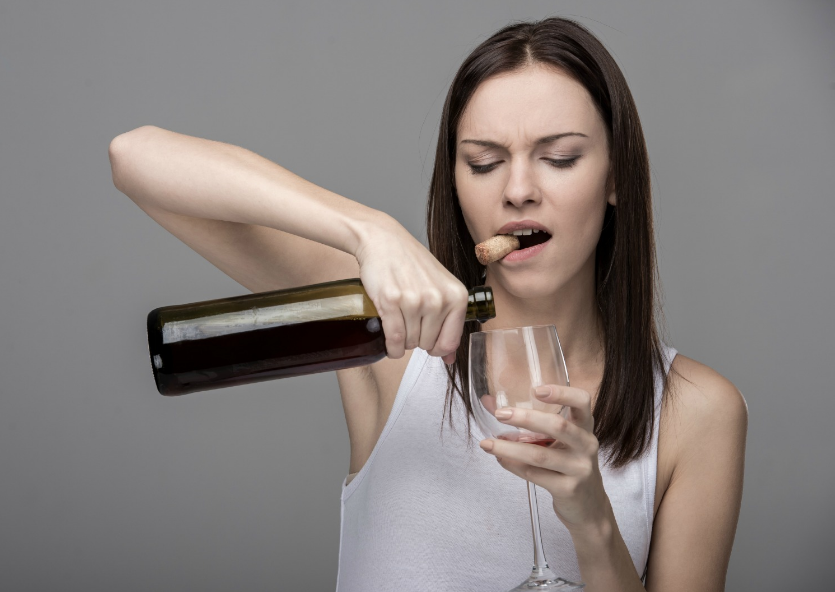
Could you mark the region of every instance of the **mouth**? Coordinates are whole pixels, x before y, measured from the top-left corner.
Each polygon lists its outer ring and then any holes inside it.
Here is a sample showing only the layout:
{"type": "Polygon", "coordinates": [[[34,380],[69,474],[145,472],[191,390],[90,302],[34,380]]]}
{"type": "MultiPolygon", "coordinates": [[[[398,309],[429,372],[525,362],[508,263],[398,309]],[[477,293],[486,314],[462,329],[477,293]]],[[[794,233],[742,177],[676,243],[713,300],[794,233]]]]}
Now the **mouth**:
{"type": "Polygon", "coordinates": [[[552,238],[550,234],[544,230],[528,229],[524,229],[515,231],[509,234],[516,236],[520,244],[519,250],[524,250],[544,243],[548,241],[552,238]]]}
{"type": "Polygon", "coordinates": [[[519,241],[519,248],[504,256],[501,261],[509,264],[529,259],[536,256],[545,249],[552,236],[546,226],[540,222],[530,219],[507,222],[497,230],[497,234],[513,236],[519,241]]]}

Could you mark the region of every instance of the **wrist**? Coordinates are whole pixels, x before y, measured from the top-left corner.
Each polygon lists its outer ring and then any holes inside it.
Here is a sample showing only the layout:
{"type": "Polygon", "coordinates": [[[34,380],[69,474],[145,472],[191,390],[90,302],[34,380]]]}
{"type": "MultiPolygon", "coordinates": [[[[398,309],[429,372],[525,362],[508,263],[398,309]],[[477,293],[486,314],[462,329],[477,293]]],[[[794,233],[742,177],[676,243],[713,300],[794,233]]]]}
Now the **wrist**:
{"type": "Polygon", "coordinates": [[[576,548],[580,548],[597,551],[611,546],[614,539],[617,528],[615,518],[611,506],[607,506],[606,510],[593,520],[587,520],[581,523],[569,526],[568,529],[576,548]]]}
{"type": "Polygon", "coordinates": [[[582,579],[590,589],[600,590],[645,591],[630,555],[629,550],[620,533],[610,505],[601,518],[574,526],[569,529],[575,549],[582,579]]]}
{"type": "Polygon", "coordinates": [[[370,245],[380,241],[382,236],[391,234],[400,225],[394,218],[383,212],[369,208],[358,216],[354,216],[346,224],[348,232],[346,239],[347,243],[344,250],[353,255],[361,262],[363,251],[370,245]]]}

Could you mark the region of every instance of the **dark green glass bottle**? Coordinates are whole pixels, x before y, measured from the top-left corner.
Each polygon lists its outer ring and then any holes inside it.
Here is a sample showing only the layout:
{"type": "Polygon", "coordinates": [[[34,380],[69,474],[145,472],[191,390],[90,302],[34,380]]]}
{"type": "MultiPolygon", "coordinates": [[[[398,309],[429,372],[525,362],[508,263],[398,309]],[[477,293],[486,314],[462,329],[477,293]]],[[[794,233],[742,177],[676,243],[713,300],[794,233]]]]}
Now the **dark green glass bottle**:
{"type": "MultiPolygon", "coordinates": [[[[148,314],[147,323],[150,354],[156,385],[161,394],[171,396],[268,380],[347,368],[375,363],[386,355],[385,340],[379,315],[358,278],[296,288],[159,308],[148,314]]],[[[467,320],[485,321],[496,316],[491,287],[478,287],[470,290],[467,320]]]]}

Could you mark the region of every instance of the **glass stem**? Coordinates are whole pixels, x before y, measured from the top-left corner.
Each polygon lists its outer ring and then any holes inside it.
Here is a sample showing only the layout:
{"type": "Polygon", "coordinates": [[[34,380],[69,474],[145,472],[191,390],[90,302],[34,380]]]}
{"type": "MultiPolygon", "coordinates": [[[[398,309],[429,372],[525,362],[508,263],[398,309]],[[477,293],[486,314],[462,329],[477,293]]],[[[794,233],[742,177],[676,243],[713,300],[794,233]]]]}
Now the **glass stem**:
{"type": "Polygon", "coordinates": [[[536,494],[535,485],[527,480],[528,496],[530,509],[534,546],[534,564],[533,569],[535,572],[549,569],[544,553],[542,542],[536,494]]]}

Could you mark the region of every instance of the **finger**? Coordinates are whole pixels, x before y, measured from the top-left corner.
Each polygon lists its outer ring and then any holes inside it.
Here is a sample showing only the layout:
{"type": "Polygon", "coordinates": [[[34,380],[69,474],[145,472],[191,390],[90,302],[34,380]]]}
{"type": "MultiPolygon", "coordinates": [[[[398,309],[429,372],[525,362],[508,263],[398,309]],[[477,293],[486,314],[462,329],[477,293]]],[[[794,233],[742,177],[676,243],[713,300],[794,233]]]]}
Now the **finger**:
{"type": "Polygon", "coordinates": [[[574,473],[578,464],[577,455],[566,449],[559,449],[539,446],[530,444],[493,439],[480,442],[482,449],[498,458],[502,466],[522,477],[526,467],[537,467],[558,473],[570,475],[574,473]]]}
{"type": "Polygon", "coordinates": [[[591,404],[591,398],[588,392],[582,389],[558,385],[544,385],[536,388],[536,397],[541,401],[548,403],[566,406],[571,409],[571,418],[578,424],[584,425],[590,421],[592,417],[591,404]]]}
{"type": "MultiPolygon", "coordinates": [[[[419,346],[428,352],[432,355],[438,355],[435,350],[435,345],[444,319],[443,302],[439,291],[431,291],[423,296],[424,303],[421,308],[420,333],[420,337],[419,346]]],[[[438,352],[443,355],[450,352],[438,352]]]]}
{"type": "Polygon", "coordinates": [[[374,303],[380,315],[386,342],[386,348],[388,357],[396,359],[403,357],[405,350],[406,327],[402,313],[398,304],[399,300],[399,295],[391,293],[374,303]]]}
{"type": "Polygon", "coordinates": [[[419,297],[415,294],[411,293],[404,293],[400,302],[400,306],[404,320],[406,334],[404,342],[405,349],[409,350],[413,349],[419,345],[421,326],[421,316],[419,307],[420,303],[419,297]]]}
{"type": "Polygon", "coordinates": [[[452,359],[446,363],[452,363],[455,359],[455,353],[460,345],[464,322],[466,317],[466,298],[460,300],[453,305],[443,320],[440,331],[434,345],[429,352],[432,355],[439,355],[444,356],[444,360],[452,359]]]}
{"type": "Polygon", "coordinates": [[[559,414],[539,411],[530,409],[506,407],[497,411],[495,415],[500,422],[537,433],[545,434],[570,447],[580,450],[585,450],[591,443],[592,435],[585,429],[559,414]]]}
{"type": "Polygon", "coordinates": [[[551,470],[502,459],[498,459],[499,464],[505,469],[521,478],[526,480],[550,492],[552,496],[556,497],[555,493],[564,491],[570,488],[572,482],[577,482],[573,476],[551,470]]]}

